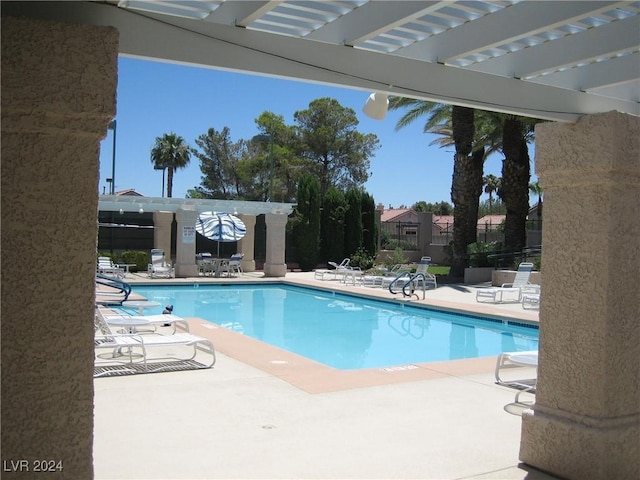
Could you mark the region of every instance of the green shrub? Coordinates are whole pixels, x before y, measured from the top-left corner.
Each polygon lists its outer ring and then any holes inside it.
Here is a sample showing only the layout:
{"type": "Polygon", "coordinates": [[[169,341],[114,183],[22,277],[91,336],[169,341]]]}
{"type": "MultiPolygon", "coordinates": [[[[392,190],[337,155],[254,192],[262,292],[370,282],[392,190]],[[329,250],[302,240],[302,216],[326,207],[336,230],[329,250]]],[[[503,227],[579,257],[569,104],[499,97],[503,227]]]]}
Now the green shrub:
{"type": "Polygon", "coordinates": [[[119,263],[132,264],[134,265],[129,268],[129,271],[133,272],[140,271],[146,271],[150,260],[150,254],[145,251],[126,251],[121,253],[121,257],[122,261],[119,263]]]}
{"type": "Polygon", "coordinates": [[[396,248],[393,252],[393,254],[388,256],[384,261],[384,265],[388,268],[390,268],[397,264],[405,264],[409,261],[404,255],[402,248],[396,248]]]}
{"type": "Polygon", "coordinates": [[[108,252],[98,252],[97,255],[96,262],[98,257],[107,257],[111,259],[113,263],[117,263],[117,254],[112,254],[108,252]]]}
{"type": "Polygon", "coordinates": [[[389,233],[386,229],[382,229],[380,232],[380,241],[381,249],[386,250],[388,250],[387,246],[389,242],[391,239],[391,237],[389,233]]]}
{"type": "Polygon", "coordinates": [[[349,266],[358,267],[362,270],[368,270],[373,268],[375,261],[375,257],[369,255],[367,251],[361,246],[351,257],[349,266]]]}
{"type": "Polygon", "coordinates": [[[538,258],[533,259],[534,269],[536,271],[541,271],[541,257],[536,257],[538,258]]]}
{"type": "Polygon", "coordinates": [[[489,267],[494,265],[488,258],[488,255],[499,252],[501,244],[497,242],[486,243],[482,242],[479,242],[468,245],[467,252],[469,256],[469,267],[489,267]]]}
{"type": "Polygon", "coordinates": [[[388,250],[394,250],[400,248],[406,250],[413,250],[411,251],[417,250],[417,246],[413,242],[405,240],[387,239],[382,246],[383,249],[388,250]]]}

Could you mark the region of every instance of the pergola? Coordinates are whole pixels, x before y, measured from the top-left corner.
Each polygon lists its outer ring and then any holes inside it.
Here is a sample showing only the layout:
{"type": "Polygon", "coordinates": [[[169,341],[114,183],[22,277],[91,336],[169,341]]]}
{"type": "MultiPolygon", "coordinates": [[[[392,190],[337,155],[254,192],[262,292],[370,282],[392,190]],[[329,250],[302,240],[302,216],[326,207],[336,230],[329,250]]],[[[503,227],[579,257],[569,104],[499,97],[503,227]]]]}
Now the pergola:
{"type": "Polygon", "coordinates": [[[99,199],[99,210],[118,212],[122,210],[126,212],[136,212],[141,209],[146,212],[176,212],[182,209],[194,210],[199,213],[207,211],[213,211],[244,215],[277,214],[289,215],[296,204],[290,203],[229,200],[153,197],[119,195],[101,195],[99,199]]]}
{"type": "Polygon", "coordinates": [[[153,213],[154,229],[154,247],[163,249],[172,259],[171,226],[175,215],[177,221],[178,234],[176,238],[176,277],[196,277],[198,273],[195,257],[195,244],[192,233],[198,214],[209,211],[229,213],[241,217],[247,228],[247,233],[238,243],[238,252],[244,254],[242,261],[243,271],[251,272],[255,270],[254,245],[256,216],[264,214],[267,227],[266,249],[268,258],[277,258],[283,261],[269,262],[265,265],[265,274],[271,276],[283,276],[287,270],[284,264],[285,244],[284,240],[287,218],[292,212],[295,204],[287,203],[228,200],[152,197],[121,195],[101,195],[99,199],[99,210],[114,212],[140,212],[153,213]]]}
{"type": "Polygon", "coordinates": [[[521,1],[517,0],[447,1],[396,1],[346,0],[318,1],[245,1],[229,0],[181,1],[116,0],[96,2],[4,2],[2,10],[34,17],[118,28],[120,55],[333,85],[551,120],[574,121],[583,115],[611,111],[640,115],[640,35],[640,4],[636,1],[521,1]]]}
{"type": "MultiPolygon", "coordinates": [[[[549,120],[536,128],[536,173],[545,192],[545,217],[539,363],[536,403],[523,413],[519,460],[562,478],[584,479],[635,478],[640,477],[640,328],[640,241],[640,98],[640,3],[611,1],[371,1],[367,0],[163,1],[126,0],[98,2],[2,2],[2,287],[3,459],[62,458],[67,478],[92,478],[93,392],[92,370],[95,263],[98,206],[98,149],[116,112],[117,56],[124,55],[353,88],[381,95],[396,95],[549,120]]],[[[285,212],[265,214],[269,239],[264,273],[285,275],[284,246],[285,212]]],[[[198,206],[176,210],[178,225],[193,225],[198,206]]],[[[178,253],[178,262],[188,271],[188,252],[178,253]]]]}

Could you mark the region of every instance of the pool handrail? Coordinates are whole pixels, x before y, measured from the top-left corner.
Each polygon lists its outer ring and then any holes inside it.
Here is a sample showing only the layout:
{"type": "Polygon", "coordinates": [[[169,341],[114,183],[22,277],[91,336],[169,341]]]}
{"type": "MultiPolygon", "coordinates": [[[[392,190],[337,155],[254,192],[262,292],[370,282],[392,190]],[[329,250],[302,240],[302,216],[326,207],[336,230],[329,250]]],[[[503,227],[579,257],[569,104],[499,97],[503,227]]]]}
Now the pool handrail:
{"type": "Polygon", "coordinates": [[[126,301],[131,293],[132,289],[130,284],[119,279],[109,276],[97,273],[96,276],[96,284],[105,286],[116,290],[116,292],[98,292],[96,288],[96,295],[111,297],[116,297],[113,302],[105,301],[99,302],[104,304],[119,305],[126,301]]]}

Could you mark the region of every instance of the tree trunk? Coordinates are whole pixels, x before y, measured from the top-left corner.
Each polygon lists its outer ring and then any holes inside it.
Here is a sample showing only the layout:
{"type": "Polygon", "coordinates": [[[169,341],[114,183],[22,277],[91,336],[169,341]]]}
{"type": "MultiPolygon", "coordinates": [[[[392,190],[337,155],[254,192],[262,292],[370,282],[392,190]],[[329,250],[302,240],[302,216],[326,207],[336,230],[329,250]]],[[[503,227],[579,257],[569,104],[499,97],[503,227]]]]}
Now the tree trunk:
{"type": "Polygon", "coordinates": [[[167,197],[170,198],[172,197],[172,190],[173,178],[174,168],[168,165],[167,170],[167,197]]]}
{"type": "Polygon", "coordinates": [[[521,251],[526,245],[526,219],[529,208],[529,196],[530,162],[527,145],[525,138],[524,126],[517,118],[509,117],[504,120],[503,137],[503,152],[505,156],[502,171],[502,185],[500,191],[500,195],[505,205],[507,213],[505,223],[505,242],[504,249],[513,252],[521,251]]]}
{"type": "Polygon", "coordinates": [[[456,151],[454,158],[454,165],[451,194],[451,198],[454,205],[453,250],[451,273],[452,277],[464,277],[464,269],[468,263],[467,245],[473,241],[469,241],[469,221],[470,215],[477,214],[477,199],[474,211],[472,189],[469,183],[473,181],[473,161],[469,156],[471,152],[474,134],[474,110],[466,107],[452,106],[452,134],[454,139],[456,151]]]}
{"type": "Polygon", "coordinates": [[[469,209],[469,214],[467,222],[467,245],[477,242],[477,226],[479,201],[482,194],[483,180],[484,147],[472,153],[468,160],[468,195],[470,200],[469,209]]]}

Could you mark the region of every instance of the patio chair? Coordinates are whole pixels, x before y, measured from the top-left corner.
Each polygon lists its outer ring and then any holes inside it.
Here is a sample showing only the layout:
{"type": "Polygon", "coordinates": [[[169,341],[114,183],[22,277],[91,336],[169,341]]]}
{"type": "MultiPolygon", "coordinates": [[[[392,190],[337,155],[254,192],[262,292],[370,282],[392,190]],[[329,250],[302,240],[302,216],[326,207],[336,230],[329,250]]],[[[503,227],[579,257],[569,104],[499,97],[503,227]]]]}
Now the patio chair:
{"type": "Polygon", "coordinates": [[[482,289],[477,289],[476,298],[476,302],[501,303],[507,303],[505,302],[517,303],[521,302],[523,293],[539,293],[539,285],[530,285],[529,280],[533,267],[533,263],[523,262],[519,266],[515,277],[513,283],[504,283],[501,287],[482,289]]]}
{"type": "Polygon", "coordinates": [[[125,270],[114,263],[110,257],[101,257],[103,256],[97,258],[97,273],[108,276],[122,279],[125,275],[125,270]]]}
{"type": "Polygon", "coordinates": [[[148,273],[151,278],[156,278],[160,277],[173,278],[175,275],[175,271],[170,263],[166,262],[165,257],[165,252],[160,249],[151,249],[151,263],[148,264],[148,273]]]}
{"type": "Polygon", "coordinates": [[[196,263],[198,268],[199,274],[206,276],[213,275],[214,271],[212,257],[211,253],[205,253],[201,253],[196,255],[196,263]]]}
{"type": "Polygon", "coordinates": [[[228,276],[230,276],[235,273],[235,274],[239,275],[243,273],[242,269],[241,262],[245,254],[239,253],[235,253],[237,254],[232,255],[229,260],[227,265],[229,270],[227,270],[228,276]]]}
{"type": "Polygon", "coordinates": [[[117,376],[131,374],[211,368],[215,363],[216,359],[214,347],[210,340],[187,333],[178,333],[171,335],[147,334],[149,335],[114,333],[100,310],[96,309],[94,324],[96,333],[94,343],[95,347],[94,378],[110,376],[117,376]]]}

